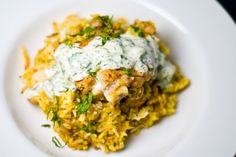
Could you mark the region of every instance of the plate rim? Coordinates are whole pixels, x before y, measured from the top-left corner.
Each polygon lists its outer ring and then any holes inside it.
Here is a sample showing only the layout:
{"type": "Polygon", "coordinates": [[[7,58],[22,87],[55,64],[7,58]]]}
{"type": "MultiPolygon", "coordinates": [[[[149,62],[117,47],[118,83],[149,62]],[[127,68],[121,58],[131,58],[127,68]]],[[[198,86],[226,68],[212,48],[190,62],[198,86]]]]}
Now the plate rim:
{"type": "MultiPolygon", "coordinates": [[[[236,41],[236,31],[235,24],[232,20],[229,15],[217,2],[208,0],[207,3],[205,3],[202,1],[196,3],[201,3],[200,6],[204,5],[208,5],[212,7],[212,8],[211,12],[218,11],[221,19],[212,19],[215,20],[220,20],[224,21],[225,25],[224,27],[230,32],[232,37],[228,37],[232,40],[236,41]]],[[[4,123],[3,120],[7,120],[9,122],[9,126],[15,129],[16,129],[16,135],[19,136],[19,141],[17,141],[17,143],[29,145],[30,149],[32,152],[28,150],[27,154],[28,153],[32,153],[33,151],[36,152],[32,154],[39,156],[48,156],[46,155],[40,151],[30,146],[30,142],[27,139],[23,140],[25,137],[20,138],[21,134],[16,128],[17,128],[13,122],[13,120],[8,109],[6,108],[6,104],[0,106],[1,111],[4,111],[4,113],[0,115],[0,119],[2,118],[1,124],[2,123],[4,123]]],[[[183,148],[188,142],[186,141],[191,141],[191,137],[195,135],[189,135],[188,139],[187,139],[175,148],[171,152],[166,155],[169,156],[178,156],[175,154],[186,154],[186,152],[183,152],[184,148],[183,148]]],[[[3,77],[4,71],[3,67],[6,67],[3,65],[1,67],[1,82],[0,86],[3,87],[3,77]]],[[[6,102],[4,97],[3,96],[3,89],[1,89],[0,94],[0,98],[1,102],[5,103],[6,102]]],[[[154,0],[148,0],[144,2],[146,2],[152,4],[157,5],[157,2],[154,0]]],[[[4,43],[3,41],[0,47],[1,49],[5,49],[4,52],[8,52],[7,51],[8,48],[3,48],[4,43]]],[[[229,49],[234,50],[232,49],[236,48],[234,45],[228,45],[233,43],[229,43],[227,46],[231,47],[227,49],[229,49]]],[[[15,33],[15,37],[13,34],[10,38],[9,41],[18,36],[15,33]]],[[[2,59],[3,60],[7,57],[7,53],[4,53],[2,59]]],[[[169,3],[168,1],[164,2],[162,1],[164,5],[163,6],[167,5],[169,3]]],[[[225,153],[227,150],[232,151],[232,148],[228,148],[228,149],[224,151],[225,153]]],[[[4,148],[4,144],[0,144],[1,147],[4,148]]],[[[219,34],[223,33],[225,32],[220,31],[219,34]]],[[[235,109],[235,107],[229,106],[233,109],[235,109]]],[[[66,1],[62,0],[58,3],[62,2],[66,1]]],[[[234,130],[236,130],[236,126],[234,126],[234,130]]],[[[189,149],[193,152],[197,150],[193,150],[189,149]]],[[[186,0],[181,1],[186,3],[186,0]]],[[[48,3],[45,1],[41,2],[44,3],[48,3]]],[[[0,15],[0,18],[2,18],[3,15],[0,15]]],[[[236,145],[236,142],[232,143],[235,144],[232,146],[236,145]]],[[[191,155],[191,152],[187,152],[187,154],[190,153],[191,155]]],[[[4,64],[4,60],[1,64],[4,64]]],[[[235,100],[231,102],[231,103],[235,102],[235,100]]],[[[236,116],[233,116],[233,118],[236,118],[236,116]]],[[[208,31],[212,31],[214,30],[210,30],[208,31]]],[[[226,37],[222,35],[224,38],[226,37]]],[[[229,39],[225,40],[228,41],[229,39]]],[[[6,154],[6,151],[2,151],[5,152],[6,154]]],[[[227,75],[231,76],[228,74],[227,74],[227,75]]],[[[235,77],[236,76],[232,77],[235,78],[235,77]]],[[[201,124],[198,125],[201,126],[201,124]]],[[[37,17],[36,13],[35,14],[37,17]]]]}

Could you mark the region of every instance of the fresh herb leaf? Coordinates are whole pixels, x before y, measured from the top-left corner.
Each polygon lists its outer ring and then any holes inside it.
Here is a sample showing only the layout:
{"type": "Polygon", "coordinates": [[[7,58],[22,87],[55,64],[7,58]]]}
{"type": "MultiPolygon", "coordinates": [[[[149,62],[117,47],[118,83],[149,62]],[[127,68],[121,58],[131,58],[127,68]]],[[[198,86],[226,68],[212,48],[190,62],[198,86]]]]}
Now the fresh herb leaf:
{"type": "Polygon", "coordinates": [[[106,45],[105,44],[107,41],[108,40],[111,38],[107,35],[103,36],[102,37],[102,45],[106,45]]]}
{"type": "Polygon", "coordinates": [[[121,29],[113,29],[113,17],[110,17],[106,15],[104,16],[97,16],[98,20],[100,21],[102,26],[101,26],[99,30],[94,31],[93,38],[96,34],[96,36],[101,36],[102,40],[102,45],[106,44],[107,41],[113,38],[117,38],[125,31],[121,29]]]}
{"type": "Polygon", "coordinates": [[[56,98],[56,105],[59,106],[59,96],[55,96],[56,98]]]}
{"type": "Polygon", "coordinates": [[[112,17],[110,17],[106,15],[104,16],[99,16],[99,17],[101,20],[104,26],[108,28],[112,28],[112,24],[113,20],[112,22],[112,17]]]}
{"type": "Polygon", "coordinates": [[[88,34],[94,30],[94,28],[90,26],[86,27],[82,32],[82,34],[88,34]]]}
{"type": "Polygon", "coordinates": [[[49,119],[49,115],[51,111],[51,109],[49,109],[47,113],[47,121],[49,119]]]}
{"type": "Polygon", "coordinates": [[[69,88],[67,86],[65,90],[64,91],[64,92],[68,92],[69,90],[69,88]]]}
{"type": "Polygon", "coordinates": [[[141,37],[144,37],[144,33],[142,29],[136,26],[133,25],[131,26],[136,34],[141,37]]]}
{"type": "Polygon", "coordinates": [[[159,72],[163,70],[162,69],[165,67],[163,65],[159,64],[157,68],[158,73],[159,72]]]}
{"type": "Polygon", "coordinates": [[[130,69],[124,68],[126,69],[123,69],[124,74],[128,75],[129,77],[131,74],[131,73],[130,69]]]}
{"type": "Polygon", "coordinates": [[[117,31],[112,34],[112,38],[119,38],[120,36],[120,34],[124,33],[120,30],[117,31]]]}
{"type": "Polygon", "coordinates": [[[119,37],[122,32],[122,30],[114,30],[113,27],[113,20],[112,18],[114,17],[104,16],[99,16],[100,19],[103,25],[103,27],[100,35],[102,38],[102,45],[103,45],[109,40],[113,38],[115,38],[119,37]]]}
{"type": "Polygon", "coordinates": [[[104,22],[108,22],[109,20],[109,16],[107,15],[103,15],[105,16],[99,16],[103,23],[104,22]]]}
{"type": "Polygon", "coordinates": [[[97,71],[91,71],[91,68],[88,72],[88,74],[92,77],[96,77],[97,71]]]}
{"type": "Polygon", "coordinates": [[[57,105],[56,103],[57,106],[52,108],[48,111],[48,116],[50,112],[52,112],[52,116],[51,121],[53,122],[53,126],[55,126],[56,121],[60,127],[61,123],[61,119],[59,118],[57,113],[59,109],[59,98],[60,97],[56,96],[56,101],[57,105]]]}
{"type": "Polygon", "coordinates": [[[52,117],[51,121],[53,122],[53,127],[55,124],[58,120],[57,110],[54,110],[53,108],[52,113],[52,117]]]}
{"type": "Polygon", "coordinates": [[[96,122],[94,121],[90,122],[84,127],[80,129],[86,131],[84,132],[95,133],[95,130],[93,128],[94,125],[96,125],[96,122]]]}
{"type": "Polygon", "coordinates": [[[65,147],[66,143],[65,145],[62,145],[58,139],[54,136],[52,137],[52,141],[56,147],[61,148],[65,147]]]}
{"type": "Polygon", "coordinates": [[[52,126],[49,124],[42,124],[41,127],[51,128],[50,127],[52,126]]]}
{"type": "Polygon", "coordinates": [[[83,101],[77,104],[77,115],[82,114],[86,112],[87,112],[87,111],[91,105],[92,103],[93,98],[92,93],[89,93],[86,100],[83,101]]]}

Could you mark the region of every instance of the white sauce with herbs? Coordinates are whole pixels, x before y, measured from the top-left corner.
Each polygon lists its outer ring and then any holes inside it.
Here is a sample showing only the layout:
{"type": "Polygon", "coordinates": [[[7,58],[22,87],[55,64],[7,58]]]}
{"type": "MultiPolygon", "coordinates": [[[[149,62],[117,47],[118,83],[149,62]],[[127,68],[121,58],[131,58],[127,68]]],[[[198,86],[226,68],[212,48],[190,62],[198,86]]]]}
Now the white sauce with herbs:
{"type": "Polygon", "coordinates": [[[33,88],[26,90],[24,94],[29,98],[38,95],[39,90],[43,90],[50,96],[56,95],[57,96],[64,92],[68,90],[75,90],[76,88],[73,81],[78,81],[88,76],[90,72],[94,72],[98,70],[109,69],[116,69],[125,68],[129,69],[134,68],[136,71],[144,73],[148,72],[152,74],[154,79],[158,79],[163,87],[169,84],[175,71],[175,66],[168,61],[166,61],[164,55],[159,50],[157,42],[157,38],[153,36],[149,36],[145,38],[124,34],[119,38],[108,40],[103,46],[101,37],[96,37],[86,46],[81,48],[77,45],[73,45],[71,46],[63,44],[59,46],[54,54],[55,60],[56,58],[56,63],[53,67],[46,70],[44,72],[48,79],[34,86],[33,88]]]}

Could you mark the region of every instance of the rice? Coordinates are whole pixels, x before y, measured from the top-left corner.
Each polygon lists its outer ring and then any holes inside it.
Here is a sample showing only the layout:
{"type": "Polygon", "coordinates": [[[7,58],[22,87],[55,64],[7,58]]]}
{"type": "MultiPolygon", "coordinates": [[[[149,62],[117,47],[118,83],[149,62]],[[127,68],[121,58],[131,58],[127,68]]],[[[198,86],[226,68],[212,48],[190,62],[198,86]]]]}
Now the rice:
{"type": "MultiPolygon", "coordinates": [[[[112,94],[112,98],[119,96],[122,94],[126,96],[118,101],[110,102],[103,95],[93,96],[91,101],[89,98],[89,94],[94,77],[90,77],[77,84],[78,89],[75,91],[69,90],[58,96],[49,97],[45,91],[41,90],[38,95],[30,98],[29,101],[34,104],[38,105],[48,118],[53,124],[53,128],[65,143],[69,147],[75,150],[87,150],[91,146],[96,149],[100,149],[106,152],[114,152],[124,148],[128,139],[131,134],[138,134],[143,128],[147,128],[154,125],[159,120],[167,116],[174,114],[176,110],[177,98],[177,94],[188,86],[190,81],[182,75],[177,65],[176,70],[170,83],[164,88],[159,85],[157,81],[144,78],[149,76],[144,76],[134,71],[125,74],[120,80],[116,77],[116,73],[120,76],[121,70],[107,70],[108,76],[114,76],[114,81],[119,84],[118,89],[112,94]],[[78,104],[84,103],[84,105],[89,104],[91,102],[90,107],[83,109],[87,112],[81,111],[78,115],[78,104]],[[132,79],[132,88],[130,83],[125,83],[124,79],[132,79]],[[82,84],[84,89],[79,88],[82,84]]],[[[45,47],[38,52],[34,59],[34,64],[31,68],[26,49],[22,50],[25,60],[25,71],[22,76],[25,86],[22,91],[23,93],[46,78],[40,74],[42,71],[54,65],[56,61],[53,54],[60,44],[70,44],[79,43],[81,47],[87,45],[91,40],[90,33],[93,32],[98,36],[104,36],[103,27],[112,27],[114,34],[107,37],[112,38],[115,33],[120,33],[128,32],[133,35],[139,36],[156,35],[156,30],[154,24],[149,21],[144,21],[136,20],[133,25],[128,25],[124,18],[117,19],[112,21],[112,25],[108,26],[101,21],[99,17],[107,18],[107,16],[93,15],[91,19],[80,18],[76,15],[70,15],[61,23],[53,22],[53,33],[45,38],[45,47]],[[89,30],[89,27],[94,27],[99,29],[93,29],[89,30]],[[81,31],[86,33],[81,35],[81,31]]],[[[163,42],[159,41],[159,48],[168,60],[169,50],[163,42]]]]}

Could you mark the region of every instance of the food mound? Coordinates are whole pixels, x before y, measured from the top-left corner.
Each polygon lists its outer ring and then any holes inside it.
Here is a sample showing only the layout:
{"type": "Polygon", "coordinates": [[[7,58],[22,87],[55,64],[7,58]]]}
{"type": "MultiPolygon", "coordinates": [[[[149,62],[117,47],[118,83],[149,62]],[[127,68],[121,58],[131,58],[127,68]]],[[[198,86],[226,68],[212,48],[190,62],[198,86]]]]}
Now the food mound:
{"type": "MultiPolygon", "coordinates": [[[[26,86],[22,90],[23,95],[33,104],[38,105],[52,123],[43,126],[48,126],[52,125],[54,129],[67,146],[73,149],[87,150],[91,145],[96,149],[101,149],[106,152],[117,151],[124,148],[127,140],[130,135],[139,133],[141,129],[149,127],[153,125],[161,119],[174,113],[177,101],[177,94],[189,85],[189,80],[184,77],[181,73],[178,66],[168,58],[169,50],[159,38],[153,22],[136,20],[130,26],[124,18],[113,19],[113,17],[97,15],[92,15],[90,19],[81,18],[76,15],[70,15],[61,23],[53,22],[53,33],[45,38],[45,46],[37,54],[34,59],[34,64],[30,66],[30,60],[25,48],[21,49],[25,60],[25,71],[21,78],[26,86]]],[[[63,146],[55,136],[52,140],[56,146],[61,147],[63,146]]]]}

